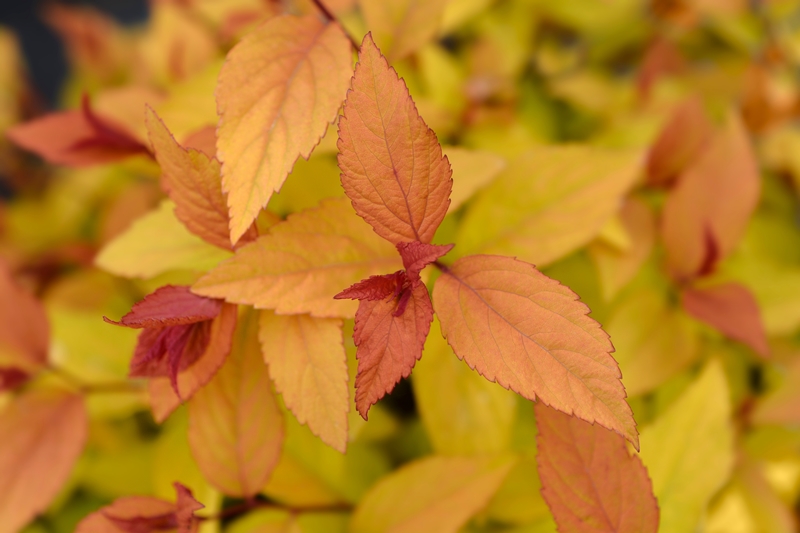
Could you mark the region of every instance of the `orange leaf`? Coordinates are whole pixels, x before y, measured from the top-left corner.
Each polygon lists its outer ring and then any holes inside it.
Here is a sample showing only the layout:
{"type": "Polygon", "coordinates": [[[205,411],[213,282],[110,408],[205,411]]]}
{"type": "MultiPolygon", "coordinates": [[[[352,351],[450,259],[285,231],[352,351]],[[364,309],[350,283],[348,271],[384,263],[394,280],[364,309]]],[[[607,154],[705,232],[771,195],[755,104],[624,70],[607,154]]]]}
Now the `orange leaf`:
{"type": "Polygon", "coordinates": [[[11,532],[20,530],[38,513],[43,511],[58,493],[68,478],[75,462],[81,454],[87,435],[88,420],[83,398],[79,396],[51,390],[30,390],[15,398],[0,413],[0,495],[0,531],[11,532]]]}
{"type": "Polygon", "coordinates": [[[150,380],[149,387],[150,402],[154,417],[158,423],[162,422],[183,402],[190,398],[213,377],[222,366],[231,350],[233,336],[237,320],[237,309],[235,305],[224,304],[220,313],[212,322],[207,346],[203,352],[192,365],[181,369],[177,375],[177,388],[181,394],[180,399],[176,394],[173,388],[169,377],[157,377],[150,380]]]}
{"type": "Polygon", "coordinates": [[[284,15],[269,19],[243,38],[229,53],[220,73],[216,94],[220,118],[217,145],[217,156],[222,163],[223,187],[228,194],[231,242],[236,242],[243,235],[274,192],[279,191],[299,155],[307,159],[330,123],[335,120],[352,74],[350,42],[337,23],[325,24],[315,16],[300,17],[284,15]]]}
{"type": "Polygon", "coordinates": [[[148,153],[148,149],[130,133],[112,121],[93,112],[90,107],[88,97],[84,96],[82,109],[55,113],[9,128],[6,133],[10,140],[21,147],[35,153],[50,163],[60,165],[76,167],[113,162],[135,155],[148,153]]]}
{"type": "Polygon", "coordinates": [[[433,311],[427,289],[423,283],[419,282],[408,290],[406,300],[401,292],[400,297],[378,300],[364,300],[360,302],[355,320],[354,339],[357,349],[358,368],[356,379],[356,407],[365,420],[370,407],[386,394],[390,392],[401,378],[408,376],[416,362],[421,356],[424,343],[429,331],[433,316],[433,311]]]}
{"type": "Polygon", "coordinates": [[[241,320],[237,330],[231,356],[219,372],[189,403],[189,442],[193,455],[205,477],[225,494],[238,497],[252,497],[264,487],[278,461],[284,437],[283,419],[272,391],[271,381],[259,347],[257,315],[251,311],[241,320]]]}
{"type": "Polygon", "coordinates": [[[345,198],[325,201],[318,207],[291,216],[284,222],[270,228],[269,234],[263,235],[253,243],[239,249],[233,258],[224,262],[198,281],[192,288],[194,293],[267,309],[273,309],[279,314],[296,314],[309,313],[313,316],[350,318],[354,315],[356,306],[350,302],[333,300],[333,296],[343,288],[370,275],[396,270],[401,264],[396,250],[373,232],[353,211],[345,198]]]}
{"type": "Polygon", "coordinates": [[[348,372],[342,336],[342,321],[338,319],[315,318],[307,315],[282,316],[264,310],[260,315],[259,334],[264,361],[269,365],[269,373],[288,408],[301,424],[308,424],[309,429],[324,442],[344,454],[348,436],[347,416],[349,411],[348,372]]]}
{"type": "Polygon", "coordinates": [[[199,528],[200,522],[193,512],[205,508],[193,496],[190,490],[179,483],[173,483],[177,493],[177,502],[173,503],[153,497],[141,496],[124,497],[116,500],[111,504],[91,514],[82,520],[76,528],[75,533],[152,533],[168,531],[176,531],[180,533],[195,533],[199,528]]]}
{"type": "Polygon", "coordinates": [[[430,242],[436,230],[447,212],[452,184],[450,164],[443,154],[435,134],[419,115],[406,86],[378,49],[368,33],[362,44],[352,83],[339,124],[338,159],[343,187],[358,214],[366,220],[378,234],[394,244],[406,241],[430,242]]]}
{"type": "Polygon", "coordinates": [[[679,280],[694,277],[703,267],[709,235],[717,247],[720,260],[726,257],[738,243],[759,200],[760,186],[759,169],[748,136],[738,116],[731,115],[724,129],[715,134],[708,146],[680,177],[676,186],[670,193],[664,205],[661,230],[667,254],[667,259],[673,272],[679,280]]]}
{"type": "Polygon", "coordinates": [[[659,510],[647,472],[638,456],[629,454],[623,438],[601,427],[588,423],[537,403],[535,407],[539,433],[537,437],[538,451],[537,460],[543,495],[562,533],[657,533],[659,522],[659,510]]]}
{"type": "Polygon", "coordinates": [[[749,290],[743,286],[735,283],[726,283],[721,285],[699,288],[689,287],[682,292],[682,303],[686,312],[701,321],[710,325],[728,337],[741,342],[749,346],[762,357],[766,357],[769,353],[769,346],[757,302],[749,290]]]}
{"type": "Polygon", "coordinates": [[[647,163],[647,171],[650,184],[655,185],[668,185],[698,157],[714,135],[714,125],[706,114],[701,100],[697,97],[692,97],[677,106],[672,115],[653,145],[649,153],[647,163]]]}
{"type": "Polygon", "coordinates": [[[29,293],[17,285],[5,261],[0,261],[0,367],[13,366],[25,370],[34,370],[46,363],[50,340],[50,331],[48,319],[42,303],[29,293]]]}
{"type": "Polygon", "coordinates": [[[570,289],[545,276],[528,263],[501,256],[477,255],[460,259],[437,279],[433,292],[434,306],[440,321],[443,334],[457,355],[486,378],[514,391],[531,400],[538,398],[551,407],[618,432],[638,447],[638,436],[631,410],[627,403],[618,365],[611,355],[613,346],[599,324],[587,316],[589,310],[570,289]]]}
{"type": "MultiPolygon", "coordinates": [[[[176,204],[175,213],[188,229],[211,244],[228,250],[232,248],[228,227],[229,221],[226,196],[222,191],[219,161],[198,150],[184,148],[177,142],[163,122],[152,109],[147,107],[145,119],[154,153],[162,171],[162,184],[168,195],[176,204]]],[[[256,226],[251,226],[245,233],[243,241],[248,242],[254,240],[257,235],[256,226]]]]}

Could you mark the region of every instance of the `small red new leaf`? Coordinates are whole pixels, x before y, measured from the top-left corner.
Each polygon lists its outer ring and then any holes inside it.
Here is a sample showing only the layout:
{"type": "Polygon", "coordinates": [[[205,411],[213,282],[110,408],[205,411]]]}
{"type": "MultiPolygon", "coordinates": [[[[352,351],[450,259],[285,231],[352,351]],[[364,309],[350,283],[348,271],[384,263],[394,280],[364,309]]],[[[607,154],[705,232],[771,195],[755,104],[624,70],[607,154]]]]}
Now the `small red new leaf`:
{"type": "Polygon", "coordinates": [[[0,393],[7,390],[12,390],[18,387],[24,383],[30,378],[29,374],[18,368],[12,367],[0,367],[0,393]]]}
{"type": "Polygon", "coordinates": [[[392,274],[380,275],[371,276],[354,284],[348,288],[335,295],[333,299],[347,299],[373,301],[386,299],[392,294],[398,296],[406,283],[407,277],[403,271],[398,271],[392,274]]]}
{"type": "Polygon", "coordinates": [[[647,472],[638,456],[629,454],[623,438],[608,430],[562,413],[537,401],[535,406],[538,429],[538,468],[542,486],[542,494],[552,512],[561,533],[657,533],[659,522],[659,510],[647,472]]]}
{"type": "Polygon", "coordinates": [[[370,407],[394,388],[401,378],[408,376],[419,358],[433,318],[433,310],[425,284],[417,283],[413,287],[407,288],[397,297],[380,300],[362,300],[359,305],[355,320],[354,341],[357,347],[358,367],[356,381],[356,407],[365,420],[370,407]]]}
{"type": "Polygon", "coordinates": [[[438,245],[428,244],[417,241],[398,243],[396,246],[402,258],[406,273],[408,277],[412,282],[420,279],[419,274],[426,266],[434,262],[448,253],[454,246],[454,244],[444,245],[438,245]]]}
{"type": "Polygon", "coordinates": [[[35,153],[52,164],[76,167],[113,162],[135,155],[149,153],[148,148],[126,130],[107,119],[96,114],[91,108],[88,97],[84,95],[82,109],[55,113],[9,128],[6,133],[9,139],[20,147],[35,153]]]}
{"type": "Polygon", "coordinates": [[[447,212],[452,184],[450,163],[443,154],[435,134],[420,117],[406,86],[374,43],[371,34],[366,34],[359,53],[359,59],[339,124],[338,159],[343,187],[357,213],[371,225],[376,233],[394,244],[411,241],[429,242],[447,212]]]}
{"type": "Polygon", "coordinates": [[[728,337],[741,342],[751,347],[759,356],[766,357],[769,353],[769,348],[763,323],[761,319],[758,304],[750,291],[743,286],[733,283],[725,284],[702,288],[687,288],[682,293],[683,306],[686,311],[697,319],[710,325],[728,337]]]}
{"type": "Polygon", "coordinates": [[[223,301],[196,295],[190,291],[188,286],[176,286],[168,285],[158,289],[133,306],[130,312],[123,316],[119,323],[104,317],[105,321],[112,324],[138,329],[145,328],[154,328],[190,324],[214,319],[220,313],[223,301]]]}

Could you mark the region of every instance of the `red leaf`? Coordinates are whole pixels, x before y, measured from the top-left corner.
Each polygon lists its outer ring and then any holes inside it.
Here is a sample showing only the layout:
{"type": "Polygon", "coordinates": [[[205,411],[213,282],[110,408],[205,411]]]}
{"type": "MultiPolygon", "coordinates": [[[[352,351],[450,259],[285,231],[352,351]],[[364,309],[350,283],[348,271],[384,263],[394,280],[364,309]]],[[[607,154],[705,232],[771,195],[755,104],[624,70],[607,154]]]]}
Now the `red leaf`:
{"type": "Polygon", "coordinates": [[[702,101],[697,97],[692,97],[677,106],[669,120],[650,150],[647,163],[647,172],[650,185],[669,185],[697,158],[709,142],[714,134],[714,125],[708,117],[704,109],[702,101]]]}
{"type": "Polygon", "coordinates": [[[359,53],[359,59],[339,124],[338,159],[343,187],[357,213],[367,221],[379,235],[393,243],[412,241],[429,242],[447,212],[452,184],[450,163],[443,155],[436,136],[419,115],[406,86],[374,43],[371,34],[366,34],[359,53]]]}
{"type": "Polygon", "coordinates": [[[561,533],[657,533],[659,522],[659,510],[647,472],[638,456],[629,454],[623,438],[601,427],[562,413],[537,402],[535,406],[538,429],[537,443],[538,449],[537,461],[543,496],[551,510],[561,533]]]}
{"type": "Polygon", "coordinates": [[[117,161],[134,155],[150,153],[148,148],[123,128],[110,120],[93,112],[90,106],[88,97],[84,95],[82,109],[50,114],[26,123],[15,126],[7,130],[7,135],[10,140],[19,146],[35,153],[50,163],[76,167],[117,161]]]}
{"type": "Polygon", "coordinates": [[[108,323],[133,328],[154,328],[190,324],[215,319],[219,314],[223,304],[222,300],[214,299],[196,295],[190,291],[188,286],[176,286],[168,285],[158,289],[133,306],[130,312],[123,316],[121,320],[117,322],[104,318],[108,323]]]}
{"type": "Polygon", "coordinates": [[[30,378],[29,374],[18,368],[12,367],[0,367],[0,393],[7,390],[12,390],[18,387],[24,383],[30,378]]]}
{"type": "Polygon", "coordinates": [[[738,284],[730,283],[703,288],[688,288],[683,291],[682,296],[683,305],[686,311],[697,319],[710,325],[728,337],[746,344],[762,357],[766,357],[769,353],[769,346],[757,302],[749,290],[738,284]]]}
{"type": "Polygon", "coordinates": [[[360,302],[355,320],[354,341],[357,347],[358,369],[356,379],[356,406],[362,417],[366,420],[369,408],[387,393],[391,391],[401,378],[408,376],[416,362],[421,356],[424,343],[429,331],[433,316],[433,310],[426,287],[421,282],[403,291],[399,297],[373,301],[365,300],[360,302]]]}
{"type": "Polygon", "coordinates": [[[457,356],[486,378],[514,391],[531,400],[538,398],[551,407],[617,431],[638,448],[638,435],[631,409],[625,400],[626,395],[618,365],[611,355],[613,347],[606,332],[588,315],[589,310],[570,289],[549,278],[527,263],[503,256],[477,255],[459,259],[437,279],[433,292],[433,299],[443,334],[457,356]]]}
{"type": "Polygon", "coordinates": [[[454,246],[454,244],[444,245],[438,245],[428,244],[417,241],[398,243],[396,246],[402,258],[406,273],[408,277],[412,282],[420,279],[419,274],[425,267],[447,254],[454,246]]]}
{"type": "Polygon", "coordinates": [[[398,296],[406,284],[407,280],[406,274],[402,271],[398,271],[392,274],[370,276],[370,277],[356,283],[334,296],[335,299],[347,299],[373,301],[386,299],[391,295],[398,296]]]}
{"type": "Polygon", "coordinates": [[[130,497],[120,498],[110,505],[88,516],[78,524],[75,533],[154,533],[164,531],[176,531],[180,533],[193,533],[197,531],[200,522],[193,512],[205,508],[193,496],[190,490],[179,483],[174,483],[177,495],[177,502],[173,503],[150,497],[130,497]]]}

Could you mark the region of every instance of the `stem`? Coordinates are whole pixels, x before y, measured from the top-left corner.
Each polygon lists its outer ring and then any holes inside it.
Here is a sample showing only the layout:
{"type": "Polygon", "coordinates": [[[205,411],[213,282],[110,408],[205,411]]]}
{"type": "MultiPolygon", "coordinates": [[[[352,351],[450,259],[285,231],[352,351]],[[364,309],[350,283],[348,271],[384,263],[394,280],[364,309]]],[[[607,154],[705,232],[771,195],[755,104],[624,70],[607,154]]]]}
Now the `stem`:
{"type": "Polygon", "coordinates": [[[432,263],[431,264],[442,272],[445,273],[449,271],[449,267],[446,265],[437,260],[432,263]]]}
{"type": "Polygon", "coordinates": [[[138,393],[143,390],[141,386],[135,383],[124,381],[110,382],[93,384],[87,383],[63,368],[50,365],[46,368],[51,372],[83,393],[89,394],[94,393],[138,393]]]}
{"type": "Polygon", "coordinates": [[[312,0],[312,2],[320,11],[328,22],[332,22],[337,23],[348,38],[356,51],[360,51],[360,45],[348,31],[344,27],[338,20],[334,14],[325,6],[322,0],[312,0]]]}
{"type": "Polygon", "coordinates": [[[222,520],[241,515],[246,513],[254,509],[271,509],[289,512],[290,514],[294,514],[314,512],[324,512],[351,511],[352,507],[348,505],[342,504],[323,506],[294,507],[290,506],[284,506],[274,503],[252,499],[224,509],[213,515],[196,517],[199,521],[222,520]]]}

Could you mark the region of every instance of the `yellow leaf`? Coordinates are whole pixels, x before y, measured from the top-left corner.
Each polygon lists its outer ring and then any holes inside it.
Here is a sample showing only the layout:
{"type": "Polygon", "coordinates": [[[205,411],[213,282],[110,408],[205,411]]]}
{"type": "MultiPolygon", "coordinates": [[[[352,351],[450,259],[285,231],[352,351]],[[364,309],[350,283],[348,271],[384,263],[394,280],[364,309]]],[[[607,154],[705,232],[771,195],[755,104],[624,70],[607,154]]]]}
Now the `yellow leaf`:
{"type": "Polygon", "coordinates": [[[189,403],[189,442],[193,455],[205,477],[227,495],[250,497],[258,493],[266,482],[277,463],[284,439],[283,418],[275,399],[266,366],[262,359],[258,342],[258,319],[254,311],[250,311],[240,319],[234,339],[234,345],[226,363],[208,384],[194,395],[189,403]]]}
{"type": "Polygon", "coordinates": [[[369,276],[395,271],[403,267],[400,258],[394,247],[374,233],[370,227],[356,215],[346,198],[324,201],[319,207],[291,216],[284,222],[273,226],[268,234],[239,249],[233,258],[223,263],[199,280],[191,289],[197,294],[224,299],[230,302],[252,305],[260,309],[273,309],[279,314],[294,314],[309,313],[313,316],[350,318],[354,316],[357,304],[347,300],[334,300],[333,296],[354,283],[369,276]]]}
{"type": "Polygon", "coordinates": [[[174,214],[175,205],[171,201],[165,200],[154,210],[132,224],[130,228],[105,246],[99,253],[95,260],[96,266],[118,276],[133,278],[150,278],[171,270],[184,269],[198,271],[209,270],[226,258],[231,257],[231,253],[207,243],[187,230],[174,214]]]}
{"type": "Polygon", "coordinates": [[[513,466],[515,461],[507,457],[452,457],[431,456],[408,464],[384,478],[372,488],[359,504],[353,516],[350,527],[351,533],[455,533],[474,515],[484,508],[513,466]]]}
{"type": "Polygon", "coordinates": [[[685,533],[696,529],[702,513],[712,496],[722,487],[729,477],[734,460],[733,443],[733,429],[730,422],[731,408],[728,388],[722,365],[715,359],[708,363],[696,381],[651,425],[644,428],[640,434],[641,458],[647,469],[653,484],[653,489],[659,503],[661,516],[660,533],[685,533]]]}
{"type": "Polygon", "coordinates": [[[307,158],[320,140],[329,124],[335,120],[352,75],[350,43],[337,23],[325,24],[315,15],[301,17],[285,15],[269,19],[242,39],[229,53],[221,71],[216,93],[220,118],[217,134],[217,155],[222,163],[223,187],[227,193],[231,220],[231,241],[235,243],[247,229],[274,192],[279,190],[299,156],[307,158]]]}
{"type": "Polygon", "coordinates": [[[486,380],[457,358],[442,336],[438,334],[438,318],[431,327],[433,333],[428,336],[422,358],[415,367],[412,377],[415,398],[420,415],[435,450],[440,454],[453,455],[465,455],[506,451],[509,447],[512,427],[515,419],[517,402],[515,394],[486,380]]]}
{"type": "Polygon", "coordinates": [[[619,364],[626,390],[631,397],[651,391],[665,382],[692,363],[699,356],[699,339],[693,322],[678,308],[668,303],[666,295],[650,287],[646,287],[632,293],[618,304],[607,321],[606,328],[616,349],[614,356],[619,364]]]}
{"type": "Polygon", "coordinates": [[[342,322],[338,319],[314,318],[307,315],[278,316],[268,310],[260,313],[259,337],[264,360],[269,366],[269,373],[289,410],[316,435],[333,448],[344,453],[347,444],[348,430],[347,420],[349,409],[348,372],[342,337],[342,322]]]}
{"type": "Polygon", "coordinates": [[[506,166],[505,159],[488,151],[470,150],[462,147],[451,146],[442,148],[450,163],[453,171],[453,186],[450,196],[450,204],[447,212],[453,212],[466,202],[478,191],[490,183],[506,166]]]}
{"type": "Polygon", "coordinates": [[[621,199],[639,175],[642,163],[641,152],[628,150],[609,150],[578,145],[541,147],[518,158],[490,185],[478,196],[467,211],[459,232],[455,252],[461,255],[472,253],[495,253],[514,256],[541,266],[551,263],[589,242],[617,210],[621,199]]]}
{"type": "Polygon", "coordinates": [[[194,75],[178,83],[171,85],[168,98],[154,108],[165,123],[169,125],[171,131],[179,141],[184,141],[188,135],[206,126],[215,126],[218,121],[214,91],[222,64],[222,60],[215,60],[194,75]]]}
{"type": "Polygon", "coordinates": [[[360,8],[366,23],[367,29],[371,31],[376,42],[386,57],[391,61],[401,59],[413,52],[436,35],[446,5],[449,0],[359,0],[360,8]]]}
{"type": "Polygon", "coordinates": [[[282,217],[317,206],[324,199],[345,196],[340,181],[340,172],[335,159],[327,155],[318,156],[321,147],[317,147],[313,156],[307,161],[299,159],[281,190],[270,198],[268,207],[269,211],[282,217]]]}

